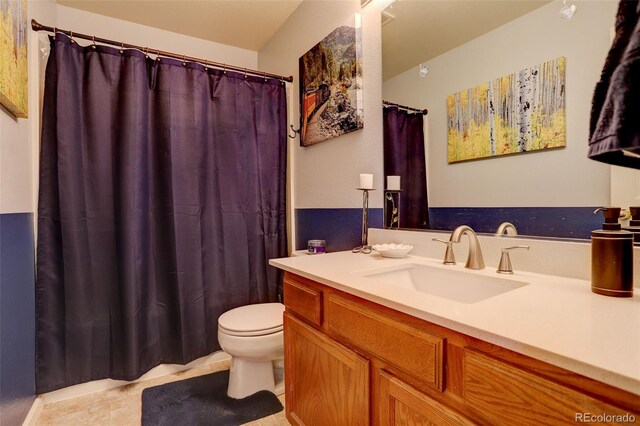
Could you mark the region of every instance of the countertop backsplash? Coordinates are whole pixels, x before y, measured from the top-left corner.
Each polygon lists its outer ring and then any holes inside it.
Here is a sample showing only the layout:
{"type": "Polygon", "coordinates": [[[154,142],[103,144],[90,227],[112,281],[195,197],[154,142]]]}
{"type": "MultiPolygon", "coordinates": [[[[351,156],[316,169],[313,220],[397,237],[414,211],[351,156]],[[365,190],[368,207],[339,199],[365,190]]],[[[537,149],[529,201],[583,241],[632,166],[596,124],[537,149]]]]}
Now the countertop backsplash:
{"type": "MultiPolygon", "coordinates": [[[[487,268],[497,268],[502,248],[517,245],[527,245],[531,247],[529,251],[520,250],[512,251],[510,255],[515,274],[518,270],[590,281],[591,273],[591,245],[589,241],[576,241],[545,239],[521,238],[510,236],[500,237],[478,234],[479,239],[485,263],[487,268]]],[[[394,230],[370,228],[368,236],[369,245],[387,243],[404,243],[415,246],[410,254],[433,258],[444,258],[445,246],[431,239],[436,238],[448,240],[450,232],[402,230],[394,230]]],[[[453,245],[456,261],[463,264],[466,262],[468,250],[468,238],[462,238],[461,243],[453,245]]],[[[634,246],[634,288],[640,288],[640,247],[634,246]]]]}

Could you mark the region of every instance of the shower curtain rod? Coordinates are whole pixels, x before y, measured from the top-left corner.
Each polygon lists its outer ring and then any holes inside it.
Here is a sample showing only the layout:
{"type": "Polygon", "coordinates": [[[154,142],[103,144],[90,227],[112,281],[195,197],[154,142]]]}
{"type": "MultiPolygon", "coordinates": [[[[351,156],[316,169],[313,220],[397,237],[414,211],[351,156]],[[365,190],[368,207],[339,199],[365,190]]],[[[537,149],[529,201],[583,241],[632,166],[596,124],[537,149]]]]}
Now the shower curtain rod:
{"type": "Polygon", "coordinates": [[[151,53],[156,55],[180,60],[200,63],[206,67],[214,67],[226,70],[236,71],[261,77],[276,79],[287,82],[293,82],[293,76],[284,76],[222,63],[207,60],[160,50],[111,40],[52,27],[43,25],[32,19],[31,22],[32,29],[35,31],[44,31],[56,33],[59,32],[68,35],[71,39],[78,38],[100,43],[112,45],[117,47],[135,49],[143,52],[147,54],[151,53]]]}
{"type": "Polygon", "coordinates": [[[383,106],[396,107],[402,109],[406,109],[407,111],[414,112],[418,112],[424,114],[422,115],[427,115],[429,110],[425,109],[420,109],[402,105],[383,100],[383,106]]]}

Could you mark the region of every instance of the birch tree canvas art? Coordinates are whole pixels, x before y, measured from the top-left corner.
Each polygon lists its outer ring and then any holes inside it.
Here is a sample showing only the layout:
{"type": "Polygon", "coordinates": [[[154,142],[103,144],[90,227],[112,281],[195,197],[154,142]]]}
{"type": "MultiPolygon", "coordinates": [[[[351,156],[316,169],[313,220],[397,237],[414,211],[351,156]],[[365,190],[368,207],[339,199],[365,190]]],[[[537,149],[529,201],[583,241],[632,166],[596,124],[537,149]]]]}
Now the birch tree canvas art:
{"type": "Polygon", "coordinates": [[[565,103],[565,58],[561,57],[554,60],[543,63],[454,94],[447,97],[448,117],[448,162],[452,163],[482,158],[562,147],[566,146],[565,103]]]}

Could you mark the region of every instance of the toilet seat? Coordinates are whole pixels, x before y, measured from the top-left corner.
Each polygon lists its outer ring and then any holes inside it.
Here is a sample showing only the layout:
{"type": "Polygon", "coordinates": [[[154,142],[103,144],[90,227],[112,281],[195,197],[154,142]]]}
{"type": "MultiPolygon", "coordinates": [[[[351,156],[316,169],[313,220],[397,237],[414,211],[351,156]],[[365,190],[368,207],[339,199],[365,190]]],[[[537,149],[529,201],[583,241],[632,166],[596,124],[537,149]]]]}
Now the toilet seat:
{"type": "Polygon", "coordinates": [[[246,331],[241,331],[229,330],[219,324],[219,331],[232,336],[245,337],[258,336],[262,336],[272,334],[283,331],[283,326],[275,327],[271,329],[262,330],[246,331]]]}
{"type": "Polygon", "coordinates": [[[221,315],[218,321],[219,330],[226,334],[234,336],[262,336],[276,333],[283,330],[283,318],[284,306],[279,303],[265,303],[263,304],[258,304],[242,306],[228,311],[221,315]]]}

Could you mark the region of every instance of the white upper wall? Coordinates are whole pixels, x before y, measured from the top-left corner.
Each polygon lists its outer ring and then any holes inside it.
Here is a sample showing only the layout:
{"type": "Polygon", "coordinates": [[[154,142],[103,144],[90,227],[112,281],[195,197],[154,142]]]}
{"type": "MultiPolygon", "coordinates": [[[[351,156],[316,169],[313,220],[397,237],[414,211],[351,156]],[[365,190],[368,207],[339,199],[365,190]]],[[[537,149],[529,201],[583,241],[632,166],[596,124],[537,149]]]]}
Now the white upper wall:
{"type": "Polygon", "coordinates": [[[42,54],[40,47],[38,34],[30,30],[30,22],[32,18],[50,25],[56,26],[56,5],[55,0],[29,0],[27,4],[28,29],[28,81],[29,95],[28,118],[17,119],[4,108],[0,106],[0,214],[7,213],[29,213],[34,211],[35,205],[37,174],[37,164],[36,160],[40,126],[40,104],[41,100],[39,63],[42,54]]]}
{"type": "MultiPolygon", "coordinates": [[[[110,39],[186,55],[223,63],[227,63],[246,68],[256,69],[258,62],[258,52],[213,42],[134,23],[84,11],[77,9],[58,5],[57,13],[58,19],[58,27],[65,29],[110,39]]],[[[154,2],[148,2],[152,6],[154,2]]]]}
{"type": "Polygon", "coordinates": [[[384,98],[394,102],[430,110],[425,123],[428,158],[428,187],[430,207],[486,207],[585,206],[610,205],[610,166],[587,159],[589,119],[592,95],[610,45],[610,29],[614,24],[617,6],[616,1],[579,1],[576,16],[570,21],[561,20],[558,15],[559,3],[553,2],[503,26],[427,62],[430,70],[426,78],[419,77],[417,66],[385,82],[383,86],[384,98]],[[447,118],[446,99],[450,94],[561,56],[566,56],[566,108],[567,148],[453,164],[447,164],[447,118]]]}
{"type": "MultiPolygon", "coordinates": [[[[353,19],[355,13],[362,13],[364,128],[306,148],[300,147],[300,139],[290,140],[290,160],[293,179],[293,204],[295,208],[356,208],[362,206],[362,194],[354,189],[359,185],[359,173],[374,173],[374,187],[381,189],[383,184],[381,81],[381,49],[380,0],[375,0],[362,10],[359,0],[337,1],[304,1],[259,53],[259,68],[269,72],[294,76],[294,82],[289,85],[289,121],[298,129],[300,115],[298,59],[337,27],[353,19]]],[[[382,196],[380,190],[371,196],[369,207],[382,207],[382,196]]]]}

